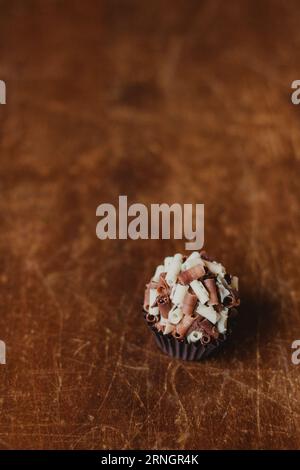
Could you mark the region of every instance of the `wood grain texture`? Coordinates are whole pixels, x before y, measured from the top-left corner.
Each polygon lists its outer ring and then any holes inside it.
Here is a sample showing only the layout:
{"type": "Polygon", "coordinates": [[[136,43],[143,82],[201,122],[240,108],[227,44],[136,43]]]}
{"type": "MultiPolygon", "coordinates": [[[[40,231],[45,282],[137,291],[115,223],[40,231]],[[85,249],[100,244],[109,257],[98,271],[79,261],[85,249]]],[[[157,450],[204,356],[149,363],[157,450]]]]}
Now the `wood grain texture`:
{"type": "Polygon", "coordinates": [[[291,341],[300,338],[299,293],[299,169],[300,165],[299,108],[290,103],[290,82],[300,78],[298,60],[300,10],[297,1],[104,1],[0,0],[0,78],[7,83],[7,105],[0,107],[0,218],[0,338],[7,343],[7,364],[0,366],[0,448],[79,449],[191,449],[300,448],[300,368],[291,364],[291,341]],[[202,364],[178,362],[160,354],[140,317],[144,285],[162,257],[184,249],[181,241],[99,241],[95,236],[97,206],[102,202],[117,202],[118,194],[127,194],[130,202],[205,203],[205,247],[240,277],[243,303],[237,335],[222,354],[202,364]]]}

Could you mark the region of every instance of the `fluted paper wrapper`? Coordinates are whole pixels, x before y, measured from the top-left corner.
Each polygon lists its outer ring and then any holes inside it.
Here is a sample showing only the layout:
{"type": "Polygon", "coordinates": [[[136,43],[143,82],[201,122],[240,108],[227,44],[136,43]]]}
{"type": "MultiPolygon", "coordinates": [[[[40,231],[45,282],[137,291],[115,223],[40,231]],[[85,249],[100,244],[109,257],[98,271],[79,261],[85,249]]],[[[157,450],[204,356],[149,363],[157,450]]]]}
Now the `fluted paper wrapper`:
{"type": "Polygon", "coordinates": [[[220,349],[226,341],[228,337],[231,333],[232,321],[230,323],[230,327],[227,333],[222,340],[214,340],[214,341],[204,345],[199,342],[195,343],[188,343],[186,340],[180,341],[175,338],[171,335],[165,335],[161,332],[158,332],[155,327],[148,324],[145,319],[145,322],[154,335],[156,342],[158,346],[163,352],[171,357],[183,360],[190,361],[199,361],[205,359],[209,356],[213,354],[216,350],[220,349]]]}

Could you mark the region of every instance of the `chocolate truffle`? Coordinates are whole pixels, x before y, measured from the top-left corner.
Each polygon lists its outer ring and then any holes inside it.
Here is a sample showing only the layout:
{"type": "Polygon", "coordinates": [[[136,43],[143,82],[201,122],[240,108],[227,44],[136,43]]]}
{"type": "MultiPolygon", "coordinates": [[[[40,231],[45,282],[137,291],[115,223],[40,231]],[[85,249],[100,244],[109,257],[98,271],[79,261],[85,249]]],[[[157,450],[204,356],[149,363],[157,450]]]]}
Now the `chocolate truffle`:
{"type": "Polygon", "coordinates": [[[223,265],[207,255],[205,251],[191,253],[188,257],[178,254],[165,258],[164,263],[156,268],[155,272],[145,290],[143,310],[145,319],[149,327],[155,336],[157,344],[163,351],[171,356],[187,360],[199,360],[205,358],[217,349],[227,339],[231,332],[233,319],[237,314],[237,308],[240,303],[238,292],[238,277],[227,273],[223,265]]]}

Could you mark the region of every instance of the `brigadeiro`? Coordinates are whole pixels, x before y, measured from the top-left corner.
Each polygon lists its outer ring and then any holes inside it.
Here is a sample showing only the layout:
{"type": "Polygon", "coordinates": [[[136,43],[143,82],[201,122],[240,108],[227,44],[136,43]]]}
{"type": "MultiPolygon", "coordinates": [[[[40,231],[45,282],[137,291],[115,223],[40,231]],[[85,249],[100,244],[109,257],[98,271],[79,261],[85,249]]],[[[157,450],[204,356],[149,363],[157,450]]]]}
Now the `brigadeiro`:
{"type": "Polygon", "coordinates": [[[231,333],[234,319],[237,315],[237,308],[240,303],[238,291],[238,277],[227,273],[223,265],[210,257],[202,250],[201,252],[194,252],[188,257],[178,254],[164,259],[164,263],[156,268],[155,272],[145,290],[143,311],[146,323],[155,336],[156,341],[161,350],[173,357],[186,360],[197,361],[210,355],[226,341],[231,333]]]}

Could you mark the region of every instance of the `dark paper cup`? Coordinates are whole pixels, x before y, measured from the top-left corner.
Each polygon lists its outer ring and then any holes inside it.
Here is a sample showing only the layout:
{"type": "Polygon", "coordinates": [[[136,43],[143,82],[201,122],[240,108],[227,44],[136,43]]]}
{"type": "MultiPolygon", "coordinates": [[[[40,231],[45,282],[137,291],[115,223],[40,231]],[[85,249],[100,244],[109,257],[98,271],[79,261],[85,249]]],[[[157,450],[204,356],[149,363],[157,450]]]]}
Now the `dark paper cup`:
{"type": "Polygon", "coordinates": [[[203,344],[199,341],[196,343],[188,343],[186,339],[182,340],[178,340],[171,335],[165,335],[161,332],[158,332],[154,326],[148,323],[146,319],[145,320],[146,324],[153,334],[157,345],[163,352],[171,357],[188,361],[200,361],[210,356],[224,345],[231,333],[232,325],[233,322],[229,316],[228,321],[228,329],[226,335],[222,335],[217,340],[213,340],[207,344],[203,344]]]}

